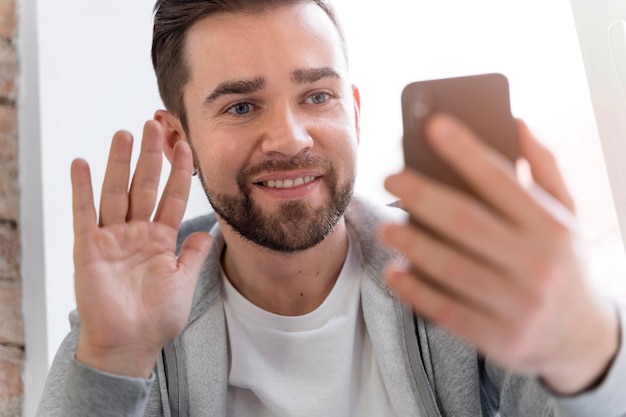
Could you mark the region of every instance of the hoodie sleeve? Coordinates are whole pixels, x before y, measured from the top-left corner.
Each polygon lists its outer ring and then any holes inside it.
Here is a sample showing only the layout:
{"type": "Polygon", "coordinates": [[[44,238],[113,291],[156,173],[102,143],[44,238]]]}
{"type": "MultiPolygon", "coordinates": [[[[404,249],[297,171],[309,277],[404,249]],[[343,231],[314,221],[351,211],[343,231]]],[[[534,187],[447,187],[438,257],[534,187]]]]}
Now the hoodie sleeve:
{"type": "Polygon", "coordinates": [[[63,342],[56,355],[46,380],[44,391],[40,400],[36,416],[40,417],[107,416],[144,416],[151,387],[155,379],[154,375],[149,379],[142,379],[123,377],[102,372],[82,364],[75,359],[75,355],[80,329],[78,314],[74,311],[70,315],[71,330],[63,342]]]}
{"type": "Polygon", "coordinates": [[[620,417],[626,416],[626,309],[623,308],[619,310],[620,322],[620,348],[607,374],[601,384],[593,389],[576,396],[566,397],[555,397],[554,404],[557,412],[556,415],[560,417],[585,417],[589,416],[620,417]]]}
{"type": "Polygon", "coordinates": [[[508,373],[488,361],[484,365],[481,389],[483,396],[483,402],[500,411],[503,416],[546,417],[626,417],[626,411],[626,311],[620,310],[620,348],[603,381],[595,388],[574,396],[561,396],[553,394],[536,378],[508,373]]]}

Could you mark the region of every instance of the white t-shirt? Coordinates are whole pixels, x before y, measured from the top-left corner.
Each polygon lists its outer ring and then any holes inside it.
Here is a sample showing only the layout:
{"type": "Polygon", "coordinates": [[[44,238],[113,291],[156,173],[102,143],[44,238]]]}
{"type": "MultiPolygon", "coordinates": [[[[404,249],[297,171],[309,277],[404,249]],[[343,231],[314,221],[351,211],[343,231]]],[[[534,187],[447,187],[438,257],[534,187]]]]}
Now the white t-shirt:
{"type": "Polygon", "coordinates": [[[360,285],[364,275],[355,251],[351,243],[348,255],[336,284],[324,302],[314,311],[305,315],[292,317],[276,315],[261,309],[248,301],[233,287],[225,276],[222,294],[227,321],[231,356],[228,393],[228,416],[244,417],[351,416],[394,416],[364,322],[360,300],[360,285]]]}

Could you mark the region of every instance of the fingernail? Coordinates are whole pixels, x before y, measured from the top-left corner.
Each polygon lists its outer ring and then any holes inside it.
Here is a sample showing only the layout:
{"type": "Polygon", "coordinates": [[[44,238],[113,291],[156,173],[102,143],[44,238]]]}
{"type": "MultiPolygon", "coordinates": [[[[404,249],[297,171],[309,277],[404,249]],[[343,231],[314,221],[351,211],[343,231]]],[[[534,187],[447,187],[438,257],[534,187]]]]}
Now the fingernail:
{"type": "Polygon", "coordinates": [[[392,232],[395,225],[396,224],[390,223],[383,223],[378,229],[378,237],[385,243],[389,243],[389,237],[392,232]]]}
{"type": "Polygon", "coordinates": [[[391,191],[391,189],[395,189],[395,188],[400,180],[400,178],[399,180],[400,174],[392,174],[387,177],[384,182],[384,187],[385,187],[387,191],[391,191]]]}
{"type": "Polygon", "coordinates": [[[402,278],[402,273],[396,268],[390,268],[386,273],[384,278],[387,286],[392,292],[397,295],[397,291],[401,283],[402,278]]]}
{"type": "Polygon", "coordinates": [[[429,127],[430,135],[431,139],[436,142],[441,143],[447,141],[452,136],[454,127],[452,120],[447,116],[439,115],[433,119],[429,127]]]}

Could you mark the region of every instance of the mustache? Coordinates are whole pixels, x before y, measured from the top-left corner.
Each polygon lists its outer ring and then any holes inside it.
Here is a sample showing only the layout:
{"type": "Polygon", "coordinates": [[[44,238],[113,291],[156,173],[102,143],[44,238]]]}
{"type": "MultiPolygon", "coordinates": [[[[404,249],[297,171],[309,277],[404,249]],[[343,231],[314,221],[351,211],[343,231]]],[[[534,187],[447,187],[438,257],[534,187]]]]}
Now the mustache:
{"type": "Polygon", "coordinates": [[[311,169],[320,170],[324,173],[332,171],[332,164],[326,159],[318,156],[308,155],[299,155],[295,157],[287,159],[269,159],[261,162],[253,166],[243,169],[238,175],[237,181],[240,186],[250,183],[250,178],[260,174],[301,169],[311,169]]]}

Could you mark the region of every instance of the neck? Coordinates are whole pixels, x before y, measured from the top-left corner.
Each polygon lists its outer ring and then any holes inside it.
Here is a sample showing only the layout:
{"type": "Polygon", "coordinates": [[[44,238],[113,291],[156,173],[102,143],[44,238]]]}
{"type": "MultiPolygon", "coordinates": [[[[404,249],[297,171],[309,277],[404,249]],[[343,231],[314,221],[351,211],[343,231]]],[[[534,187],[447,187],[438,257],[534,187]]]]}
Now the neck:
{"type": "Polygon", "coordinates": [[[221,222],[226,244],[222,258],[222,266],[230,282],[244,297],[257,306],[271,313],[287,316],[295,316],[307,314],[321,305],[334,286],[347,255],[348,247],[348,239],[345,221],[343,217],[328,236],[321,243],[307,250],[291,253],[275,252],[259,246],[241,237],[227,225],[221,222]]]}

